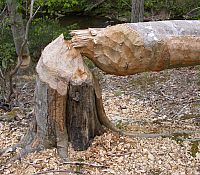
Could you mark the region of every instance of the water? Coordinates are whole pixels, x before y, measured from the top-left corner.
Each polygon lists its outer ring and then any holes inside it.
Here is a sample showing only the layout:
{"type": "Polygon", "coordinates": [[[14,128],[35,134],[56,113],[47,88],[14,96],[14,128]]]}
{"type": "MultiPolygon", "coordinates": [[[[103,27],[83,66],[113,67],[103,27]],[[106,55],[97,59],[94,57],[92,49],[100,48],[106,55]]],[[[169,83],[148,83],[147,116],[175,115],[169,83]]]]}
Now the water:
{"type": "Polygon", "coordinates": [[[110,25],[114,25],[118,23],[119,23],[119,21],[104,17],[87,16],[83,16],[83,15],[80,16],[76,15],[69,15],[60,18],[60,24],[63,26],[67,26],[77,24],[79,28],[79,29],[94,28],[102,28],[110,25]]]}

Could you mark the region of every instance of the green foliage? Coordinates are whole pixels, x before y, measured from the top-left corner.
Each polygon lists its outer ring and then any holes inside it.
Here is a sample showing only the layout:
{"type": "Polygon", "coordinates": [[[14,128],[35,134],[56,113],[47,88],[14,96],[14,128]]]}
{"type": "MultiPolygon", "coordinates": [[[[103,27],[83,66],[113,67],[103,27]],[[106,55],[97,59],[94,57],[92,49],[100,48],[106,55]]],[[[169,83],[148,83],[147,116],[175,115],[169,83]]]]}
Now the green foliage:
{"type": "Polygon", "coordinates": [[[50,19],[46,17],[46,18],[43,19],[41,18],[34,19],[34,20],[30,29],[29,40],[29,46],[30,52],[32,57],[37,61],[43,48],[49,43],[63,33],[65,38],[68,39],[69,37],[69,31],[75,29],[79,28],[78,27],[77,25],[73,25],[66,27],[64,27],[60,26],[59,21],[55,19],[50,19]]]}
{"type": "Polygon", "coordinates": [[[89,59],[85,57],[84,60],[84,62],[87,66],[88,67],[91,69],[93,69],[95,66],[93,62],[89,59]]]}
{"type": "Polygon", "coordinates": [[[78,5],[79,3],[79,1],[77,0],[44,0],[46,1],[42,0],[37,0],[39,1],[35,1],[35,6],[41,6],[42,13],[47,13],[52,15],[64,13],[72,11],[72,8],[78,5]]]}
{"type": "MultiPolygon", "coordinates": [[[[96,8],[94,9],[93,13],[99,15],[105,14],[111,16],[128,16],[126,15],[130,16],[131,8],[131,0],[115,0],[115,3],[113,3],[113,0],[108,0],[106,1],[96,8]]],[[[87,5],[89,6],[89,2],[87,5]]]]}
{"type": "MultiPolygon", "coordinates": [[[[164,9],[170,13],[172,18],[177,18],[185,16],[188,12],[197,7],[200,6],[200,1],[198,0],[192,0],[194,1],[188,0],[146,0],[144,1],[145,11],[151,11],[152,9],[156,12],[158,13],[164,9]]],[[[198,12],[197,12],[200,16],[200,11],[198,12]]],[[[196,16],[195,14],[193,18],[196,18],[196,16]]]]}
{"type": "Polygon", "coordinates": [[[15,47],[14,44],[12,36],[12,33],[10,27],[8,27],[7,19],[6,21],[5,19],[4,24],[0,22],[0,29],[1,27],[0,36],[0,68],[2,68],[2,70],[6,70],[10,68],[14,63],[16,59],[15,47]]]}
{"type": "Polygon", "coordinates": [[[0,65],[1,63],[0,67],[2,67],[4,69],[8,69],[8,68],[11,64],[12,66],[14,62],[14,58],[16,58],[15,53],[15,48],[13,43],[3,43],[5,44],[1,44],[0,47],[0,65]]]}
{"type": "MultiPolygon", "coordinates": [[[[193,9],[199,7],[200,7],[200,1],[198,0],[192,0],[194,1],[188,0],[144,0],[145,16],[147,17],[151,15],[152,11],[154,12],[154,15],[158,15],[161,11],[165,10],[169,13],[171,18],[178,19],[183,19],[184,16],[193,9]]],[[[99,8],[94,9],[93,13],[98,14],[105,14],[111,16],[118,17],[122,16],[126,17],[130,17],[131,13],[131,4],[132,0],[115,0],[115,3],[113,3],[113,0],[107,0],[98,7],[99,8]]],[[[189,16],[190,19],[200,19],[200,10],[197,10],[194,15],[189,16]]]]}
{"type": "Polygon", "coordinates": [[[0,0],[0,10],[2,10],[4,8],[5,4],[5,0],[0,0]]]}
{"type": "MultiPolygon", "coordinates": [[[[42,50],[45,46],[61,34],[63,33],[65,38],[68,39],[69,37],[69,31],[75,29],[79,28],[78,27],[77,25],[72,25],[68,27],[61,27],[58,20],[54,19],[50,19],[46,17],[47,18],[37,18],[32,21],[32,24],[29,31],[29,48],[32,59],[36,62],[39,58],[42,50]]],[[[1,67],[4,71],[5,70],[9,69],[15,64],[17,56],[15,50],[15,48],[10,27],[7,25],[1,33],[0,36],[0,69],[1,67]]]]}

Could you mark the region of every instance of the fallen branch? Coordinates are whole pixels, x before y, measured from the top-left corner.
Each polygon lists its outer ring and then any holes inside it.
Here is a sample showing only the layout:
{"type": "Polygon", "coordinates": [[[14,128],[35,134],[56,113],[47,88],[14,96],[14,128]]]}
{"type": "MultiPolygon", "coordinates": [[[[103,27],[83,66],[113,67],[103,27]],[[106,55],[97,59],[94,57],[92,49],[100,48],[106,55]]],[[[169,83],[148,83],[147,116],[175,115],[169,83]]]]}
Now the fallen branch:
{"type": "Polygon", "coordinates": [[[77,165],[84,165],[97,168],[106,168],[106,166],[105,165],[101,165],[92,163],[80,162],[63,162],[63,164],[77,165]]]}
{"type": "Polygon", "coordinates": [[[84,173],[80,171],[66,170],[49,170],[47,171],[42,171],[37,173],[31,174],[34,175],[38,175],[52,173],[60,172],[67,173],[72,173],[76,174],[74,173],[78,174],[82,174],[84,173]]]}

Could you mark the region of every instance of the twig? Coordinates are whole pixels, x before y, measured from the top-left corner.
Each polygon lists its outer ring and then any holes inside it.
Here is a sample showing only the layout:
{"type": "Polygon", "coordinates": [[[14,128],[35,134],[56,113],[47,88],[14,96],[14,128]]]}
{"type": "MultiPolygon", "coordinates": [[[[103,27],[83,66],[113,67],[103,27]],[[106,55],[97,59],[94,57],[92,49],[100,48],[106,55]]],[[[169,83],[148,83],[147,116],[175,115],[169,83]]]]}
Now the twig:
{"type": "Polygon", "coordinates": [[[122,0],[122,2],[126,4],[128,7],[132,8],[132,6],[128,4],[125,0],[122,0]]]}
{"type": "Polygon", "coordinates": [[[1,67],[0,69],[0,79],[1,77],[4,81],[5,79],[5,75],[4,77],[1,67]]]}
{"type": "Polygon", "coordinates": [[[188,12],[185,16],[186,20],[188,18],[190,14],[199,10],[200,10],[200,7],[196,7],[198,8],[195,8],[188,12]]]}
{"type": "Polygon", "coordinates": [[[178,138],[184,141],[197,142],[199,142],[200,141],[200,137],[195,137],[197,138],[178,138]]]}
{"type": "Polygon", "coordinates": [[[119,156],[131,155],[133,153],[131,152],[125,152],[127,153],[123,153],[115,154],[109,153],[107,154],[108,156],[119,157],[117,156],[121,157],[119,156]]]}
{"type": "Polygon", "coordinates": [[[33,175],[37,175],[51,173],[61,172],[68,173],[72,173],[76,174],[74,173],[79,174],[83,174],[83,172],[79,171],[65,170],[49,170],[47,171],[42,171],[37,173],[31,174],[33,175]]]}
{"type": "Polygon", "coordinates": [[[95,8],[101,4],[105,1],[107,0],[98,0],[100,1],[96,3],[85,9],[85,11],[90,11],[94,8],[95,8]]]}
{"type": "Polygon", "coordinates": [[[33,18],[34,18],[40,8],[40,7],[39,5],[32,17],[33,18]]]}
{"type": "Polygon", "coordinates": [[[0,14],[1,17],[5,11],[7,6],[5,4],[5,6],[0,14]]]}
{"type": "Polygon", "coordinates": [[[105,165],[101,165],[92,163],[80,162],[63,162],[63,164],[67,164],[76,165],[84,165],[92,167],[94,167],[99,168],[97,167],[102,168],[106,168],[106,166],[105,165]]]}

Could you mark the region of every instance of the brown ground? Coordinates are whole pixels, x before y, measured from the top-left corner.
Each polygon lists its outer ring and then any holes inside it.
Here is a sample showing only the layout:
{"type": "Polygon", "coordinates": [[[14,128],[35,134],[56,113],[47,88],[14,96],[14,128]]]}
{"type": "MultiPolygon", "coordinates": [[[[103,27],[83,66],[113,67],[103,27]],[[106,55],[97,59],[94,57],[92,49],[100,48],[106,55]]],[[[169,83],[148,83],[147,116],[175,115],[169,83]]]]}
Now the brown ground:
{"type": "MultiPolygon", "coordinates": [[[[5,163],[8,158],[12,155],[12,152],[5,153],[0,159],[0,174],[4,174],[29,175],[41,172],[48,174],[71,174],[67,171],[79,171],[85,174],[114,174],[135,175],[139,174],[156,175],[161,174],[186,175],[196,175],[200,174],[200,147],[199,143],[200,137],[200,82],[199,67],[185,68],[174,70],[168,70],[158,73],[145,73],[132,76],[123,77],[119,77],[108,75],[103,75],[100,71],[98,75],[100,78],[103,91],[103,96],[106,113],[113,122],[115,122],[117,127],[138,132],[177,132],[169,138],[164,138],[148,139],[121,137],[109,131],[103,135],[95,138],[88,150],[80,152],[76,152],[70,147],[70,160],[80,162],[89,163],[89,165],[67,165],[60,162],[55,149],[30,154],[21,160],[9,163],[5,163]],[[56,170],[60,171],[56,173],[50,172],[56,170]]],[[[8,116],[6,120],[0,122],[0,149],[18,142],[25,133],[31,119],[33,106],[34,76],[24,76],[19,78],[19,103],[20,107],[11,113],[1,110],[1,116],[8,116]]]]}

